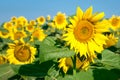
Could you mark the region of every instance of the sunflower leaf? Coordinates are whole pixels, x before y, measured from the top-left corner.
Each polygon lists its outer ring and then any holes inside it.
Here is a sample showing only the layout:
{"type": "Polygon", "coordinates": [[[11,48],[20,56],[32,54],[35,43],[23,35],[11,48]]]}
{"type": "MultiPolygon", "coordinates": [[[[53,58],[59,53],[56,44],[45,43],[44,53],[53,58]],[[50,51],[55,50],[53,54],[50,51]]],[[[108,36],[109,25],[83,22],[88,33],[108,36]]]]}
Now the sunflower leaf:
{"type": "Polygon", "coordinates": [[[9,64],[2,64],[4,65],[0,65],[0,80],[6,80],[11,77],[15,75],[15,73],[12,69],[9,64]]]}
{"type": "Polygon", "coordinates": [[[42,43],[44,43],[50,46],[54,46],[55,42],[53,38],[54,37],[46,37],[43,41],[42,43]]]}
{"type": "Polygon", "coordinates": [[[40,49],[40,53],[39,57],[41,62],[48,61],[46,60],[51,60],[64,57],[70,57],[74,55],[75,54],[74,51],[72,51],[67,48],[58,48],[54,46],[50,46],[46,44],[42,43],[41,42],[40,49]]]}
{"type": "Polygon", "coordinates": [[[40,77],[45,77],[47,75],[48,71],[50,68],[54,63],[53,61],[46,61],[46,62],[39,64],[33,64],[19,65],[11,65],[11,67],[12,67],[14,71],[21,75],[27,76],[40,77]]]}
{"type": "Polygon", "coordinates": [[[115,53],[109,50],[105,49],[102,53],[102,55],[101,64],[102,62],[104,66],[105,65],[106,68],[110,68],[111,69],[115,68],[120,69],[120,55],[119,54],[115,54],[115,53]]]}

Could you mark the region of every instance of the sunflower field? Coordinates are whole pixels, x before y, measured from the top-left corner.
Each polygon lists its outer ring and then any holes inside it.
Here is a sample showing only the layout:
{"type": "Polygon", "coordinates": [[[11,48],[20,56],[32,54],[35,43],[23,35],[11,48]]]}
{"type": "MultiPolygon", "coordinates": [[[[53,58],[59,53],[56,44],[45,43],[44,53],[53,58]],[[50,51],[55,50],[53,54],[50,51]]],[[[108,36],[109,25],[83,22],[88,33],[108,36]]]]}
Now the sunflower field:
{"type": "Polygon", "coordinates": [[[89,8],[84,11],[79,7],[78,6],[74,15],[68,16],[64,13],[60,12],[58,12],[52,19],[50,15],[46,16],[47,17],[41,16],[39,17],[34,20],[27,20],[24,16],[20,16],[18,17],[14,16],[7,22],[2,23],[4,24],[0,24],[0,76],[0,80],[120,80],[120,16],[114,15],[109,18],[104,18],[105,13],[103,12],[94,12],[93,14],[93,8],[91,5],[89,8]]]}

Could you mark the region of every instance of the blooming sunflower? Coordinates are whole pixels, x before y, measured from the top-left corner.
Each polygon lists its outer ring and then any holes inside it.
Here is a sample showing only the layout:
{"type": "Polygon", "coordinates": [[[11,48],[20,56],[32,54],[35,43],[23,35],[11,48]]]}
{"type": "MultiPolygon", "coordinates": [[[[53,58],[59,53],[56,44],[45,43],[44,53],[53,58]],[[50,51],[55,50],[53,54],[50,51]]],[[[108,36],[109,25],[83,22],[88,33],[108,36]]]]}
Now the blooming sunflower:
{"type": "Polygon", "coordinates": [[[28,24],[28,20],[23,16],[21,16],[17,18],[16,22],[17,20],[16,24],[17,22],[17,25],[21,25],[23,27],[27,25],[28,24]]]}
{"type": "Polygon", "coordinates": [[[17,18],[18,17],[14,16],[12,17],[11,18],[11,22],[15,23],[17,19],[17,18]]]}
{"type": "Polygon", "coordinates": [[[44,24],[46,20],[45,20],[44,16],[41,16],[37,18],[37,21],[39,25],[43,25],[44,24]]]}
{"type": "Polygon", "coordinates": [[[42,41],[46,36],[43,31],[43,30],[38,27],[37,28],[36,27],[32,33],[31,40],[31,41],[35,40],[33,39],[36,38],[40,41],[42,41]]]}
{"type": "Polygon", "coordinates": [[[11,32],[10,33],[10,39],[13,40],[17,40],[22,39],[26,37],[27,37],[27,35],[25,31],[23,30],[17,30],[16,28],[11,32]]]}
{"type": "Polygon", "coordinates": [[[72,59],[70,58],[62,58],[58,61],[59,63],[58,67],[63,69],[63,72],[66,73],[67,73],[68,69],[73,66],[72,59]]]}
{"type": "Polygon", "coordinates": [[[76,13],[76,15],[72,18],[70,18],[70,21],[71,23],[67,29],[65,34],[63,34],[64,39],[67,43],[67,45],[70,45],[70,49],[74,49],[76,53],[80,53],[80,56],[86,56],[86,57],[90,55],[90,53],[94,54],[94,52],[96,52],[100,53],[103,49],[103,44],[106,44],[107,37],[102,34],[104,32],[108,31],[108,29],[107,22],[109,21],[103,20],[102,19],[104,16],[104,12],[99,13],[92,15],[92,9],[93,11],[92,7],[89,7],[83,14],[83,12],[80,7],[78,7],[76,13]],[[102,22],[99,22],[100,21],[102,22]]]}
{"type": "Polygon", "coordinates": [[[11,31],[13,28],[13,24],[11,22],[7,22],[3,25],[4,29],[5,29],[9,31],[11,31]]]}
{"type": "Polygon", "coordinates": [[[7,60],[5,55],[1,55],[0,53],[0,64],[8,63],[7,62],[7,60]]]}
{"type": "Polygon", "coordinates": [[[36,25],[36,21],[34,20],[30,20],[29,24],[32,25],[36,25]]]}
{"type": "Polygon", "coordinates": [[[22,43],[24,42],[16,41],[15,44],[9,44],[9,49],[7,51],[7,58],[11,65],[12,64],[25,64],[32,63],[34,61],[36,52],[36,48],[33,47],[28,44],[22,43]]]}
{"type": "Polygon", "coordinates": [[[8,31],[0,31],[0,37],[2,38],[6,38],[10,37],[10,35],[8,31]]]}
{"type": "Polygon", "coordinates": [[[34,25],[30,24],[29,24],[25,27],[27,31],[32,32],[34,31],[34,25]]]}
{"type": "Polygon", "coordinates": [[[103,47],[107,48],[111,46],[114,46],[118,41],[118,37],[115,37],[114,34],[108,34],[110,35],[106,35],[108,39],[107,41],[106,39],[106,45],[103,47]]]}
{"type": "MultiPolygon", "coordinates": [[[[84,58],[82,57],[81,59],[78,56],[76,56],[76,62],[75,65],[76,65],[76,68],[77,70],[87,70],[88,69],[91,62],[94,62],[94,60],[96,58],[96,55],[95,54],[92,55],[91,53],[90,56],[86,58],[84,57],[84,58]],[[83,59],[82,58],[83,58],[83,59]]],[[[59,62],[59,65],[58,66],[59,68],[62,68],[64,73],[67,73],[67,72],[69,68],[73,68],[74,63],[73,63],[72,58],[62,58],[58,61],[59,62]]]]}
{"type": "Polygon", "coordinates": [[[64,29],[65,28],[67,24],[66,15],[60,12],[59,11],[55,17],[54,17],[53,21],[55,22],[56,28],[60,29],[64,29]]]}
{"type": "Polygon", "coordinates": [[[116,31],[116,30],[120,28],[120,16],[116,16],[114,15],[110,18],[109,19],[109,20],[112,26],[111,28],[116,31]]]}
{"type": "Polygon", "coordinates": [[[51,18],[51,16],[49,15],[47,15],[46,20],[48,20],[48,22],[51,18]]]}

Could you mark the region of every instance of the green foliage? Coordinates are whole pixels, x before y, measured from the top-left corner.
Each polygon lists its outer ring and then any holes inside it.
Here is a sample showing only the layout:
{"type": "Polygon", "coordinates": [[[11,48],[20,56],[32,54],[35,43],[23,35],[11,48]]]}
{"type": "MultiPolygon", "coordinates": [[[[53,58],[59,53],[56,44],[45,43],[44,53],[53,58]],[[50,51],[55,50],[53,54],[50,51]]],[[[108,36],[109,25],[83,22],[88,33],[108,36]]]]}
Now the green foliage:
{"type": "Polygon", "coordinates": [[[17,73],[14,72],[9,64],[2,64],[4,65],[0,65],[0,80],[6,80],[10,78],[10,77],[15,75],[17,73]]]}
{"type": "Polygon", "coordinates": [[[102,60],[100,60],[102,64],[103,62],[104,67],[108,68],[113,69],[115,68],[120,69],[120,55],[119,54],[115,54],[115,53],[110,51],[110,50],[105,49],[102,53],[102,60]]]}

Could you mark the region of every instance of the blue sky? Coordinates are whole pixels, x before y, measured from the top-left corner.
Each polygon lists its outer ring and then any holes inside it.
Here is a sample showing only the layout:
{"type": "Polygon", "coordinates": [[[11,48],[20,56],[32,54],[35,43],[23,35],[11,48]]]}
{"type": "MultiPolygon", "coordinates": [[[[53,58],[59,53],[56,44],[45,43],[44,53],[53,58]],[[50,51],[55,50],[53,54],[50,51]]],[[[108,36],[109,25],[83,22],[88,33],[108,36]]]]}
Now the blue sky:
{"type": "Polygon", "coordinates": [[[48,14],[52,16],[52,17],[56,15],[58,11],[60,11],[66,14],[67,15],[71,15],[75,13],[76,11],[77,6],[79,6],[85,11],[88,7],[93,6],[93,12],[100,12],[104,11],[105,13],[105,18],[111,17],[113,14],[116,15],[120,15],[120,8],[118,7],[120,4],[120,0],[1,0],[0,3],[0,24],[6,21],[9,21],[12,16],[16,16],[17,17],[21,16],[25,16],[28,20],[35,19],[40,16],[45,16],[45,18],[48,14]]]}

